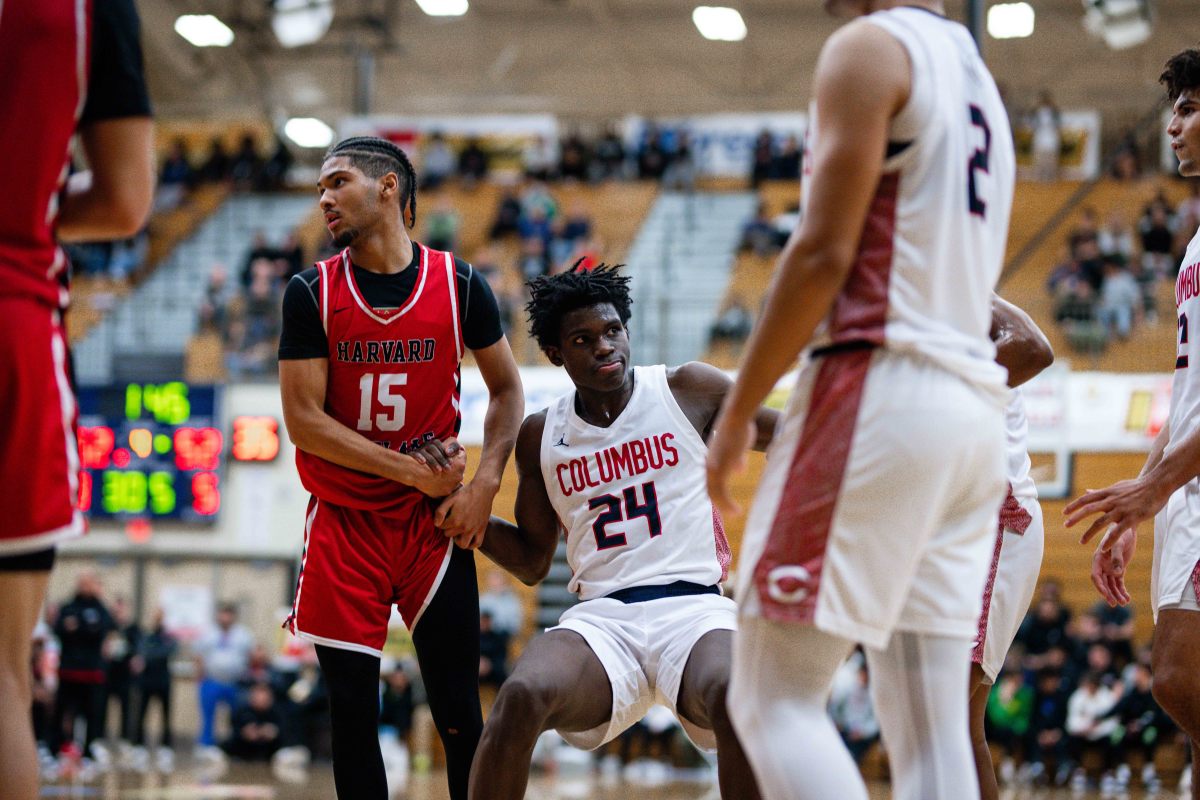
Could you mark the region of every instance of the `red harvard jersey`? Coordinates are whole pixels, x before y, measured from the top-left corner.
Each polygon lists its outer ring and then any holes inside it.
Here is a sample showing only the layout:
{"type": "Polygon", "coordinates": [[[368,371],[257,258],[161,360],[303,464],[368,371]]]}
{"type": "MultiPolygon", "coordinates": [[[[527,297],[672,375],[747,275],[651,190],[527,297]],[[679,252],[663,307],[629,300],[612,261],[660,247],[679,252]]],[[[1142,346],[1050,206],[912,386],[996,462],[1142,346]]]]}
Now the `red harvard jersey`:
{"type": "MultiPolygon", "coordinates": [[[[401,308],[385,310],[368,307],[355,282],[348,250],[318,265],[318,307],[329,345],[329,368],[325,410],[341,423],[385,447],[406,452],[431,439],[455,436],[459,426],[460,361],[463,353],[454,258],[450,253],[432,251],[414,242],[420,253],[419,271],[412,294],[401,308]]],[[[297,464],[304,487],[316,497],[338,505],[392,514],[403,514],[425,496],[412,488],[386,479],[341,466],[298,450],[297,464]]]]}
{"type": "Polygon", "coordinates": [[[0,284],[3,294],[33,297],[55,307],[66,306],[66,292],[58,281],[67,261],[54,236],[58,194],[67,174],[70,141],[84,104],[89,61],[90,0],[39,0],[35,2],[0,2],[0,129],[0,171],[9,187],[0,219],[0,284]]]}

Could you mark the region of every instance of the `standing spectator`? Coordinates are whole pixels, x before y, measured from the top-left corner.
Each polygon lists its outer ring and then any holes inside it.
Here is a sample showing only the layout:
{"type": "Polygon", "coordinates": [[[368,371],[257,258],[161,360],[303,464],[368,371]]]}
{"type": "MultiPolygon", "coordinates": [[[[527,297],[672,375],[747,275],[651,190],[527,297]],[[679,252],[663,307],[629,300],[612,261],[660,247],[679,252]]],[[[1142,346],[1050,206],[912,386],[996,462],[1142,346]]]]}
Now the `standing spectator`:
{"type": "MultiPolygon", "coordinates": [[[[107,660],[107,686],[105,706],[105,718],[112,699],[116,699],[119,712],[118,736],[122,740],[129,743],[134,737],[134,727],[139,699],[136,689],[137,675],[142,665],[138,653],[142,632],[133,615],[133,610],[126,599],[118,597],[113,606],[112,612],[116,627],[106,642],[107,660]]],[[[108,725],[102,723],[102,730],[107,731],[108,725]]]]}
{"type": "Polygon", "coordinates": [[[288,173],[295,159],[283,138],[275,134],[275,148],[269,158],[262,164],[258,181],[258,187],[265,191],[277,191],[285,187],[288,173]]]}
{"type": "Polygon", "coordinates": [[[247,761],[268,761],[283,745],[284,718],[276,703],[273,691],[267,683],[261,682],[252,685],[248,692],[246,701],[238,706],[232,714],[231,722],[232,734],[221,746],[225,753],[234,758],[247,761]]]}
{"type": "Polygon", "coordinates": [[[649,126],[646,132],[645,138],[638,154],[638,178],[645,180],[660,180],[668,166],[668,156],[662,143],[660,134],[655,127],[649,126]]]}
{"type": "Polygon", "coordinates": [[[764,258],[777,250],[778,235],[772,221],[767,217],[766,204],[760,201],[754,216],[747,222],[743,228],[739,249],[745,251],[750,251],[760,258],[764,258]]]}
{"type": "Polygon", "coordinates": [[[677,133],[675,146],[662,179],[665,188],[669,190],[689,192],[694,189],[696,170],[688,134],[684,130],[677,133]]]}
{"type": "Polygon", "coordinates": [[[456,164],[454,155],[447,144],[442,132],[434,132],[423,149],[421,158],[422,164],[422,183],[421,188],[431,190],[436,189],[452,176],[455,170],[456,164]]]}
{"type": "Polygon", "coordinates": [[[1051,669],[1044,669],[1038,673],[1033,711],[1031,716],[1029,750],[1029,777],[1036,779],[1046,772],[1046,762],[1051,761],[1056,767],[1056,783],[1062,785],[1070,775],[1070,762],[1068,754],[1068,737],[1066,731],[1069,691],[1060,673],[1051,669]]]}
{"type": "Polygon", "coordinates": [[[103,648],[105,640],[116,627],[113,617],[101,598],[101,584],[97,575],[89,570],[78,575],[75,596],[60,609],[54,631],[60,642],[59,684],[50,736],[50,750],[57,753],[71,739],[79,716],[85,721],[85,734],[82,751],[86,754],[93,752],[93,742],[102,737],[103,710],[106,699],[103,648]]]}
{"type": "Polygon", "coordinates": [[[830,715],[855,763],[860,763],[873,744],[879,739],[880,731],[869,688],[869,677],[865,661],[859,665],[855,681],[843,690],[831,696],[830,705],[830,715]]]}
{"type": "Polygon", "coordinates": [[[1008,758],[1013,758],[1019,751],[1024,754],[1024,744],[1029,734],[1034,702],[1034,690],[1024,683],[1023,677],[1019,671],[1009,671],[1001,674],[1000,679],[994,686],[988,697],[986,713],[986,726],[988,742],[993,742],[1003,748],[1008,758]]]}
{"type": "Polygon", "coordinates": [[[195,648],[199,686],[199,698],[202,726],[198,742],[202,746],[215,746],[214,726],[218,705],[224,705],[232,711],[238,699],[238,683],[248,671],[250,656],[254,648],[254,640],[250,631],[237,622],[237,609],[232,603],[222,603],[217,612],[216,626],[197,641],[195,648]]]}
{"type": "Polygon", "coordinates": [[[173,744],[171,725],[171,712],[172,680],[170,664],[178,649],[178,643],[172,634],[166,630],[163,611],[159,609],[155,614],[153,625],[139,643],[138,653],[142,668],[138,678],[141,700],[134,735],[134,745],[145,746],[145,720],[151,701],[157,701],[162,723],[160,745],[164,748],[171,748],[173,744]]]}
{"type": "Polygon", "coordinates": [[[496,630],[493,626],[492,615],[488,612],[482,611],[480,617],[480,658],[479,679],[481,685],[491,685],[498,689],[508,677],[508,651],[510,639],[508,632],[496,630]]]}
{"type": "Polygon", "coordinates": [[[179,205],[186,193],[195,182],[196,174],[188,159],[185,142],[178,137],[172,143],[159,171],[158,185],[154,200],[154,208],[155,212],[173,209],[179,205]]]}
{"type": "Polygon", "coordinates": [[[562,141],[560,149],[559,175],[564,179],[583,181],[588,179],[590,171],[590,155],[587,146],[577,132],[573,132],[562,141]]]}
{"type": "Polygon", "coordinates": [[[1104,279],[1101,287],[1100,298],[1097,308],[1097,317],[1110,336],[1114,333],[1122,340],[1128,339],[1134,322],[1142,307],[1142,293],[1136,279],[1124,268],[1115,256],[1106,256],[1103,260],[1104,279]]]}
{"type": "Polygon", "coordinates": [[[596,146],[594,162],[596,174],[600,179],[619,178],[624,177],[626,156],[624,143],[614,128],[609,126],[596,146]]]}
{"type": "Polygon", "coordinates": [[[1157,200],[1151,203],[1148,213],[1144,216],[1139,225],[1139,230],[1143,255],[1143,266],[1152,274],[1160,278],[1174,272],[1174,259],[1173,252],[1174,236],[1170,223],[1169,210],[1165,202],[1157,200]]]}
{"type": "Polygon", "coordinates": [[[557,143],[549,137],[539,136],[529,140],[524,147],[522,157],[524,173],[526,177],[538,181],[546,181],[554,179],[558,163],[557,143]]]}
{"type": "Polygon", "coordinates": [[[566,218],[566,226],[564,232],[564,236],[573,242],[590,237],[593,227],[593,221],[586,205],[580,200],[576,200],[571,206],[566,218]]]}
{"type": "Polygon", "coordinates": [[[1031,114],[1032,140],[1032,149],[1035,179],[1041,181],[1057,180],[1061,145],[1061,116],[1048,91],[1041,91],[1038,102],[1031,114]]]}
{"type": "Polygon", "coordinates": [[[750,182],[752,188],[757,189],[761,183],[771,177],[775,161],[773,137],[769,131],[763,129],[756,138],[752,152],[750,182]]]}
{"type": "MultiPolygon", "coordinates": [[[[1109,739],[1117,729],[1118,721],[1109,715],[1116,703],[1117,695],[1110,686],[1105,686],[1097,672],[1088,672],[1082,678],[1078,687],[1068,700],[1068,714],[1066,726],[1072,757],[1077,764],[1081,763],[1086,753],[1095,752],[1101,756],[1106,771],[1113,767],[1113,753],[1109,739]]],[[[1075,775],[1083,775],[1080,770],[1075,775]]]]}
{"type": "Polygon", "coordinates": [[[255,262],[264,259],[271,261],[280,256],[280,250],[268,242],[265,232],[258,230],[254,235],[251,248],[245,259],[240,276],[241,286],[249,287],[255,262]]]}
{"type": "Polygon", "coordinates": [[[258,152],[255,137],[248,133],[242,136],[239,147],[233,158],[230,168],[230,176],[237,190],[248,191],[257,187],[263,165],[263,160],[258,152]]]}
{"type": "Polygon", "coordinates": [[[30,658],[31,676],[31,709],[34,740],[41,745],[48,742],[55,692],[51,666],[47,663],[47,643],[45,634],[35,631],[31,644],[30,658]]]}
{"type": "Polygon", "coordinates": [[[471,137],[467,142],[464,148],[459,154],[458,167],[458,172],[461,178],[470,186],[482,181],[486,178],[489,170],[489,157],[476,137],[471,137]]]}
{"type": "Polygon", "coordinates": [[[799,142],[795,135],[789,135],[785,140],[778,155],[775,159],[772,171],[775,178],[781,180],[799,180],[802,155],[799,142]]]}
{"type": "Polygon", "coordinates": [[[208,183],[218,183],[229,179],[232,167],[232,160],[225,148],[222,139],[214,136],[210,144],[209,155],[199,172],[199,180],[208,183]]]}
{"type": "Polygon", "coordinates": [[[493,241],[517,232],[522,212],[521,203],[512,189],[506,188],[501,197],[497,210],[495,219],[490,230],[489,239],[493,241]]]}
{"type": "Polygon", "coordinates": [[[488,613],[492,621],[492,626],[496,631],[512,636],[518,636],[523,628],[524,615],[520,600],[513,590],[511,580],[506,572],[497,569],[489,572],[485,581],[486,591],[480,595],[479,603],[481,613],[488,613]]]}

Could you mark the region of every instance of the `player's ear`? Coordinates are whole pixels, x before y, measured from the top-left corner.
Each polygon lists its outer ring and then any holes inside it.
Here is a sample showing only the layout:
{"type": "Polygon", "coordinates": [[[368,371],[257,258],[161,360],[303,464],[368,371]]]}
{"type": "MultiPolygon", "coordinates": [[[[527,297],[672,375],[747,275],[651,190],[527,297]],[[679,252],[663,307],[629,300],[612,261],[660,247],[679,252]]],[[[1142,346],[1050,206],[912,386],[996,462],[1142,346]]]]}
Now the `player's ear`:
{"type": "Polygon", "coordinates": [[[395,172],[387,172],[380,180],[380,198],[385,201],[389,200],[394,196],[399,194],[399,179],[395,172]]]}
{"type": "Polygon", "coordinates": [[[550,362],[557,367],[563,367],[565,363],[562,357],[561,352],[557,346],[550,345],[543,348],[543,351],[550,362]]]}

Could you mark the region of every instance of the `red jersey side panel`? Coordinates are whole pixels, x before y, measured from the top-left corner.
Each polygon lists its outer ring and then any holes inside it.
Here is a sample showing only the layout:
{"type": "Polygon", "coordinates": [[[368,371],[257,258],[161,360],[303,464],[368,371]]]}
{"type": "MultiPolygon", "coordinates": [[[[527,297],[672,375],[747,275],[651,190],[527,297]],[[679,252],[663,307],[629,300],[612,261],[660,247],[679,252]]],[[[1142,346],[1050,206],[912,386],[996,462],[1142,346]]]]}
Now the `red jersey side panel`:
{"type": "MultiPolygon", "coordinates": [[[[384,447],[406,453],[431,439],[442,439],[456,435],[459,425],[459,369],[462,347],[453,256],[414,244],[419,250],[418,274],[412,294],[398,310],[379,310],[368,306],[356,284],[348,250],[318,265],[320,313],[329,343],[329,368],[325,410],[342,424],[384,447]]],[[[297,464],[304,487],[321,500],[352,508],[396,514],[405,514],[425,497],[413,488],[379,477],[344,467],[297,450],[297,464]]]]}
{"type": "Polygon", "coordinates": [[[28,297],[53,307],[65,307],[67,297],[58,279],[66,267],[66,257],[55,242],[54,227],[58,211],[57,197],[67,174],[70,141],[84,104],[89,60],[90,0],[39,0],[35,2],[7,1],[0,3],[0,172],[9,188],[4,213],[0,215],[0,285],[5,295],[28,297]]]}

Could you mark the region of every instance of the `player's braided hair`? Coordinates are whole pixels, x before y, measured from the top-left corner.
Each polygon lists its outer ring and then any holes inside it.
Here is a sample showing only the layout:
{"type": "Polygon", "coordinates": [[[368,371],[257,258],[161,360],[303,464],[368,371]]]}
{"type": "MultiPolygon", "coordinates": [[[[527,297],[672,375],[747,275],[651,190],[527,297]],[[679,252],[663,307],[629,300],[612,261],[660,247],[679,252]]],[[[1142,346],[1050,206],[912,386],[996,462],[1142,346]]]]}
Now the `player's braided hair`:
{"type": "Polygon", "coordinates": [[[333,146],[325,153],[325,160],[338,156],[346,156],[353,165],[371,178],[379,178],[390,172],[395,172],[402,180],[401,199],[401,208],[407,206],[411,219],[411,224],[415,226],[416,216],[416,178],[415,171],[407,156],[399,146],[383,138],[366,136],[346,138],[333,146]]]}
{"type": "Polygon", "coordinates": [[[1181,94],[1191,90],[1200,89],[1200,49],[1193,48],[1182,51],[1169,59],[1166,64],[1164,70],[1160,76],[1159,81],[1166,86],[1168,98],[1172,102],[1176,101],[1181,94]]]}
{"type": "Polygon", "coordinates": [[[631,299],[629,293],[630,278],[617,272],[623,265],[600,265],[590,270],[580,269],[583,259],[579,259],[570,270],[556,275],[537,277],[527,283],[531,296],[526,308],[530,323],[530,335],[535,338],[541,348],[560,344],[560,329],[562,318],[569,312],[601,303],[612,303],[623,325],[627,323],[631,315],[631,299]]]}

